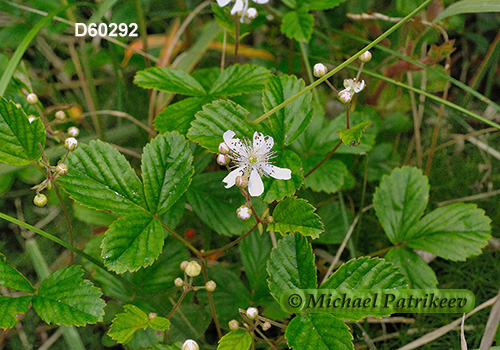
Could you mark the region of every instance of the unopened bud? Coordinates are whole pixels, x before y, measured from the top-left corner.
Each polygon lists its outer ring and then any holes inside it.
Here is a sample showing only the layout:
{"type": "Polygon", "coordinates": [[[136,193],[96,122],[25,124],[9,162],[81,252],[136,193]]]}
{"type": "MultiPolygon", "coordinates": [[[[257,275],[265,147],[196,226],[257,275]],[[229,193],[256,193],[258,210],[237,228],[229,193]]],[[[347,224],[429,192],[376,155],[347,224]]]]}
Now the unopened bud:
{"type": "Polygon", "coordinates": [[[239,329],[239,324],[237,320],[234,319],[230,321],[229,322],[228,324],[231,331],[234,331],[239,329]]]}
{"type": "Polygon", "coordinates": [[[68,128],[67,132],[71,137],[75,137],[76,138],[79,134],[80,131],[79,130],[77,127],[71,126],[73,127],[68,128]]]}
{"type": "Polygon", "coordinates": [[[223,142],[219,144],[218,151],[221,154],[228,154],[230,152],[230,148],[228,146],[225,142],[223,142]]]}
{"type": "Polygon", "coordinates": [[[181,261],[180,268],[180,269],[184,271],[186,268],[188,264],[188,261],[183,261],[182,263],[181,261]]]}
{"type": "Polygon", "coordinates": [[[56,170],[57,174],[61,176],[66,175],[68,171],[68,166],[66,165],[67,164],[61,163],[57,165],[56,170]]]}
{"type": "Polygon", "coordinates": [[[314,65],[313,69],[313,73],[315,77],[320,78],[324,76],[328,71],[327,67],[323,64],[322,63],[318,63],[314,65]]]}
{"type": "Polygon", "coordinates": [[[265,331],[269,330],[271,328],[271,324],[267,321],[262,325],[262,329],[265,331]]]}
{"type": "Polygon", "coordinates": [[[226,166],[230,162],[230,158],[227,155],[223,154],[218,154],[217,159],[217,163],[222,166],[226,166]]]}
{"type": "Polygon", "coordinates": [[[258,12],[255,8],[251,7],[247,9],[246,16],[246,17],[251,20],[253,20],[258,16],[258,12]]]}
{"type": "Polygon", "coordinates": [[[22,105],[20,103],[16,103],[15,106],[19,109],[23,108],[22,107],[22,105]]]}
{"type": "Polygon", "coordinates": [[[266,221],[270,224],[274,222],[274,218],[272,216],[268,216],[266,219],[266,221]]]}
{"type": "Polygon", "coordinates": [[[183,279],[179,278],[177,278],[174,280],[174,284],[175,286],[180,288],[181,287],[185,284],[184,283],[183,279]]]}
{"type": "Polygon", "coordinates": [[[29,105],[34,105],[39,102],[37,94],[32,93],[30,94],[28,94],[26,98],[29,105]]]}
{"type": "Polygon", "coordinates": [[[250,208],[245,205],[243,205],[237,209],[237,212],[238,218],[245,221],[250,219],[252,215],[250,208]]]}
{"type": "Polygon", "coordinates": [[[216,287],[217,287],[216,283],[212,280],[211,280],[207,282],[206,282],[205,286],[207,291],[211,292],[215,291],[216,287]]]}
{"type": "Polygon", "coordinates": [[[339,93],[338,97],[341,102],[345,104],[349,104],[351,102],[352,98],[351,93],[348,91],[344,90],[340,92],[339,93]]]}
{"type": "Polygon", "coordinates": [[[55,117],[57,120],[64,121],[66,118],[66,113],[64,111],[60,110],[55,113],[55,117]]]}
{"type": "Polygon", "coordinates": [[[32,115],[29,115],[28,118],[29,122],[31,123],[36,120],[36,117],[32,115]]]}
{"type": "Polygon", "coordinates": [[[258,316],[258,311],[257,309],[253,307],[249,307],[246,311],[246,315],[251,319],[253,320],[257,318],[258,316]]]}
{"type": "Polygon", "coordinates": [[[185,271],[186,274],[191,277],[195,277],[199,275],[201,272],[201,268],[200,264],[195,261],[189,261],[187,265],[185,271]]]}
{"type": "Polygon", "coordinates": [[[36,206],[42,207],[46,205],[47,203],[47,197],[43,194],[40,193],[35,196],[33,201],[36,206]]]}
{"type": "Polygon", "coordinates": [[[75,150],[78,146],[78,141],[73,137],[69,137],[71,138],[67,138],[64,143],[64,147],[68,150],[71,151],[75,150]]]}
{"type": "Polygon", "coordinates": [[[194,340],[188,339],[183,344],[181,349],[184,350],[199,350],[199,346],[198,345],[194,340]]]}
{"type": "Polygon", "coordinates": [[[371,60],[372,56],[372,55],[369,51],[365,51],[360,57],[359,55],[359,60],[363,62],[369,62],[371,60]]]}
{"type": "Polygon", "coordinates": [[[157,316],[157,314],[155,313],[149,313],[148,317],[150,320],[156,318],[157,316]]]}
{"type": "Polygon", "coordinates": [[[235,182],[236,186],[243,189],[247,187],[248,185],[248,178],[245,176],[238,176],[237,178],[236,176],[235,182]]]}

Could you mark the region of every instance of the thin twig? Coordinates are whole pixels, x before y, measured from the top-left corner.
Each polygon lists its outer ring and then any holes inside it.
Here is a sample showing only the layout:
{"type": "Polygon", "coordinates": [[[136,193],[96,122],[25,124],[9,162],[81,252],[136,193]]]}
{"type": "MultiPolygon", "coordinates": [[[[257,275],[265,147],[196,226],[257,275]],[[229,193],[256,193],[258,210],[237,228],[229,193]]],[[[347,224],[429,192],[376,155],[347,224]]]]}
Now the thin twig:
{"type": "MultiPolygon", "coordinates": [[[[211,292],[207,290],[207,293],[211,310],[214,321],[219,339],[222,337],[222,333],[217,315],[213,299],[212,294],[211,292]]],[[[206,261],[205,259],[201,259],[203,275],[206,284],[209,281],[206,261]]]]}
{"type": "Polygon", "coordinates": [[[500,291],[497,297],[497,299],[491,310],[485,329],[481,342],[479,350],[486,350],[490,349],[490,348],[493,343],[494,338],[500,322],[500,291]]]}
{"type": "Polygon", "coordinates": [[[500,190],[494,190],[496,191],[485,192],[487,193],[482,193],[465,197],[459,198],[454,199],[441,202],[438,203],[437,206],[440,207],[450,204],[459,202],[472,201],[491,197],[500,194],[500,190]]]}
{"type": "Polygon", "coordinates": [[[342,143],[341,139],[334,148],[327,154],[323,160],[322,160],[312,169],[305,175],[304,174],[304,178],[306,178],[312,174],[315,171],[331,157],[340,146],[342,143]]]}

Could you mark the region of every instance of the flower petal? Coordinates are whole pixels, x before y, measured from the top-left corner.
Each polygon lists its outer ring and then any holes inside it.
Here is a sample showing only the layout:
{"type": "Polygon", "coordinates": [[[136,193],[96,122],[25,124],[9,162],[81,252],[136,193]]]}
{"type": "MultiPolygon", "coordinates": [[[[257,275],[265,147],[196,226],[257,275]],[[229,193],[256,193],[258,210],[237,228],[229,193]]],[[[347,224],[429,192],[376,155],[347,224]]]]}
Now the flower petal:
{"type": "Polygon", "coordinates": [[[269,164],[263,164],[262,166],[261,164],[261,169],[270,176],[276,179],[283,180],[287,180],[291,179],[291,170],[287,168],[282,168],[269,164]]]}
{"type": "Polygon", "coordinates": [[[351,90],[353,89],[353,85],[355,84],[353,79],[345,79],[344,82],[344,86],[347,90],[351,90]]]}
{"type": "Polygon", "coordinates": [[[246,155],[246,148],[244,144],[241,140],[237,138],[232,138],[236,135],[233,131],[229,130],[223,134],[223,138],[228,147],[234,152],[241,155],[246,155]]]}
{"type": "Polygon", "coordinates": [[[269,2],[269,0],[254,0],[252,1],[258,4],[265,4],[269,2]]]}
{"type": "Polygon", "coordinates": [[[225,188],[229,188],[235,185],[235,183],[236,177],[241,176],[243,175],[243,171],[242,168],[237,168],[229,173],[222,181],[223,182],[226,184],[225,188]]]}
{"type": "Polygon", "coordinates": [[[365,81],[363,80],[360,82],[356,82],[353,87],[354,88],[354,92],[357,93],[361,92],[364,89],[365,85],[365,81]]]}
{"type": "Polygon", "coordinates": [[[244,5],[244,0],[236,0],[235,5],[233,7],[231,11],[231,15],[237,14],[238,13],[242,11],[243,11],[244,5]]]}
{"type": "Polygon", "coordinates": [[[248,184],[248,188],[250,196],[255,197],[260,196],[264,191],[264,185],[260,176],[257,170],[253,169],[251,173],[248,184]]]}
{"type": "Polygon", "coordinates": [[[218,5],[221,7],[223,7],[229,4],[232,0],[217,0],[218,5]]]}
{"type": "Polygon", "coordinates": [[[253,136],[253,148],[256,154],[258,155],[262,155],[266,153],[270,152],[274,145],[274,141],[272,137],[270,136],[265,136],[261,133],[255,132],[253,136]]]}

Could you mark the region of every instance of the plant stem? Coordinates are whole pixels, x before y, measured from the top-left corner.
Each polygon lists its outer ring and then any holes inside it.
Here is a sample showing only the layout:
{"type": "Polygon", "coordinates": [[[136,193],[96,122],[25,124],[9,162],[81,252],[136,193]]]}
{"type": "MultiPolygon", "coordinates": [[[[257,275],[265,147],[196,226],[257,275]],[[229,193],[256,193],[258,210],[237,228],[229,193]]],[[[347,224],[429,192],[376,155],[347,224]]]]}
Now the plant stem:
{"type": "MultiPolygon", "coordinates": [[[[312,72],[312,71],[307,53],[306,44],[303,42],[299,42],[299,44],[304,63],[309,82],[310,83],[314,82],[314,78],[312,72]]],[[[318,105],[320,105],[320,102],[317,90],[315,88],[313,91],[313,95],[315,100],[318,105]]]]}
{"type": "MultiPolygon", "coordinates": [[[[222,337],[222,334],[220,326],[216,312],[212,294],[211,292],[207,290],[207,293],[209,301],[212,314],[217,331],[217,332],[219,339],[222,337]]],[[[205,259],[201,259],[202,265],[202,269],[204,277],[205,283],[209,282],[207,268],[205,259]]]]}
{"type": "Polygon", "coordinates": [[[220,252],[224,251],[234,246],[244,239],[249,235],[258,227],[259,223],[256,223],[252,228],[243,235],[237,238],[237,239],[230,243],[222,247],[208,251],[203,254],[203,257],[208,257],[217,253],[220,252]]]}
{"type": "Polygon", "coordinates": [[[310,175],[315,171],[331,157],[340,146],[342,143],[341,139],[334,148],[327,154],[323,160],[322,160],[312,169],[303,177],[306,178],[310,175]]]}
{"type": "Polygon", "coordinates": [[[349,104],[346,104],[346,128],[349,129],[350,129],[350,119],[349,110],[350,112],[349,104]]]}
{"type": "Polygon", "coordinates": [[[240,36],[240,23],[237,15],[234,17],[235,21],[235,48],[234,55],[233,64],[237,64],[239,46],[240,36]]]}
{"type": "Polygon", "coordinates": [[[198,258],[202,259],[203,258],[203,254],[179,234],[175,231],[166,225],[160,220],[159,220],[164,229],[168,231],[173,236],[180,241],[195,254],[198,258]]]}
{"type": "MultiPolygon", "coordinates": [[[[65,217],[69,232],[70,236],[70,242],[71,246],[74,246],[74,239],[72,225],[70,219],[68,215],[66,206],[61,195],[56,182],[54,180],[53,186],[57,196],[60,203],[65,217]]],[[[71,253],[71,264],[75,263],[74,262],[75,254],[72,250],[71,253]]]]}
{"type": "Polygon", "coordinates": [[[325,80],[325,82],[334,92],[338,97],[338,90],[328,81],[330,80],[325,80]]]}

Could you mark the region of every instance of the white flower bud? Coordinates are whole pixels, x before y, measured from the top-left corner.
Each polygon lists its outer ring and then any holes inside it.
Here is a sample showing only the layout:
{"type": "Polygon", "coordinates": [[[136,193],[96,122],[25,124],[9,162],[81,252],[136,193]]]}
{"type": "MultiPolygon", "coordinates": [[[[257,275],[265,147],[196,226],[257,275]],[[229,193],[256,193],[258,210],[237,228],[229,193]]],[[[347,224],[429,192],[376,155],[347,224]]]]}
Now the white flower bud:
{"type": "Polygon", "coordinates": [[[68,166],[66,165],[67,164],[61,163],[57,165],[56,170],[57,174],[61,176],[66,175],[68,171],[68,166]]]}
{"type": "Polygon", "coordinates": [[[235,182],[236,186],[243,189],[247,187],[248,185],[248,178],[245,176],[238,176],[237,178],[236,176],[235,182]]]}
{"type": "Polygon", "coordinates": [[[327,67],[323,64],[322,63],[318,63],[314,65],[313,69],[313,73],[315,77],[320,78],[324,76],[328,71],[327,67]]]}
{"type": "Polygon", "coordinates": [[[258,316],[258,311],[257,309],[253,307],[249,307],[246,311],[246,315],[251,319],[253,320],[257,318],[258,316]]]}
{"type": "Polygon", "coordinates": [[[245,221],[250,219],[252,215],[250,208],[245,205],[243,205],[237,209],[237,212],[238,218],[245,221]]]}
{"type": "Polygon", "coordinates": [[[71,138],[67,138],[64,143],[64,147],[68,150],[71,151],[75,150],[78,146],[78,141],[73,137],[69,137],[71,138]]]}
{"type": "Polygon", "coordinates": [[[60,110],[55,113],[55,117],[57,120],[64,121],[66,118],[66,113],[64,111],[60,110]]]}
{"type": "Polygon", "coordinates": [[[36,206],[42,207],[46,205],[47,203],[47,197],[43,194],[40,193],[35,196],[33,201],[36,206]]]}
{"type": "Polygon", "coordinates": [[[182,350],[199,350],[199,346],[198,345],[194,340],[189,339],[185,341],[182,346],[182,350]]]}
{"type": "Polygon", "coordinates": [[[37,94],[32,93],[30,94],[28,94],[26,98],[29,105],[34,105],[39,102],[37,94]]]}
{"type": "Polygon", "coordinates": [[[180,269],[184,271],[186,268],[188,264],[188,261],[183,261],[182,263],[181,261],[180,268],[180,269]]]}
{"type": "Polygon", "coordinates": [[[23,108],[22,107],[22,105],[20,103],[16,103],[15,106],[19,109],[23,108]]]}
{"type": "Polygon", "coordinates": [[[156,318],[157,316],[157,314],[155,313],[150,313],[149,312],[148,317],[150,320],[156,318]]]}
{"type": "Polygon", "coordinates": [[[365,51],[360,57],[359,55],[359,60],[363,62],[369,62],[371,60],[372,56],[372,55],[369,51],[365,51]]]}
{"type": "Polygon", "coordinates": [[[183,279],[179,278],[177,278],[174,280],[174,284],[175,286],[180,288],[181,287],[185,284],[184,283],[183,279]]]}
{"type": "Polygon", "coordinates": [[[187,265],[185,271],[187,275],[191,277],[195,277],[199,275],[200,274],[202,269],[200,265],[200,264],[195,261],[189,261],[187,265]]]}
{"type": "Polygon", "coordinates": [[[271,324],[267,321],[262,325],[262,329],[265,331],[269,330],[271,328],[271,324]]]}
{"type": "Polygon", "coordinates": [[[217,159],[217,163],[222,166],[229,164],[230,160],[230,159],[227,155],[223,154],[218,154],[217,159]]]}
{"type": "Polygon", "coordinates": [[[239,329],[239,324],[237,320],[234,319],[230,321],[229,322],[228,324],[231,331],[234,331],[239,329]]]}
{"type": "Polygon", "coordinates": [[[340,92],[339,93],[338,97],[341,102],[345,104],[349,104],[351,102],[352,98],[351,93],[348,91],[344,90],[340,92]]]}
{"type": "Polygon", "coordinates": [[[225,142],[223,142],[219,144],[218,150],[220,154],[228,154],[230,152],[230,148],[228,146],[225,142]]]}
{"type": "Polygon", "coordinates": [[[258,12],[255,8],[251,7],[247,9],[246,16],[246,17],[251,20],[253,20],[258,16],[258,12]]]}
{"type": "Polygon", "coordinates": [[[76,137],[78,136],[80,131],[79,130],[77,127],[71,126],[73,127],[68,128],[67,133],[72,137],[76,137]]]}
{"type": "Polygon", "coordinates": [[[217,285],[216,284],[213,280],[209,280],[211,281],[206,282],[205,286],[207,291],[211,292],[215,291],[217,285]]]}
{"type": "Polygon", "coordinates": [[[31,123],[36,120],[36,117],[32,115],[29,115],[28,118],[29,122],[31,123]]]}

